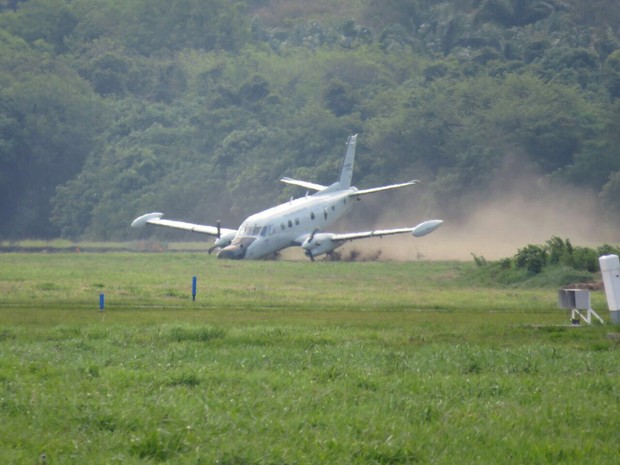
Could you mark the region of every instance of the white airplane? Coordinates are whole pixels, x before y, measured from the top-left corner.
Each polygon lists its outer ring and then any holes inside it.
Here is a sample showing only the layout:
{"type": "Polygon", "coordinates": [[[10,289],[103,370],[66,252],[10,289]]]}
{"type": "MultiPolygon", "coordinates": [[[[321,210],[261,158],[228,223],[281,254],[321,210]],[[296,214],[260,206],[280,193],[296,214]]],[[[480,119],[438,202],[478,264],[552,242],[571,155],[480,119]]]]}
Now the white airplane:
{"type": "Polygon", "coordinates": [[[314,261],[315,257],[331,252],[348,241],[366,238],[408,233],[416,237],[425,236],[439,227],[444,221],[436,219],[423,222],[414,227],[399,228],[350,233],[333,233],[321,232],[351,210],[356,200],[365,195],[412,185],[419,181],[415,180],[404,183],[359,190],[351,184],[357,136],[353,135],[348,139],[346,152],[338,181],[328,186],[283,177],[281,181],[316,192],[282,204],[249,216],[237,230],[222,228],[218,220],[217,226],[200,225],[179,221],[162,219],[163,213],[156,212],[143,215],[135,219],[130,226],[140,228],[147,224],[172,228],[206,234],[216,238],[214,245],[208,252],[218,248],[217,258],[256,260],[292,246],[301,246],[309,258],[314,261]]]}

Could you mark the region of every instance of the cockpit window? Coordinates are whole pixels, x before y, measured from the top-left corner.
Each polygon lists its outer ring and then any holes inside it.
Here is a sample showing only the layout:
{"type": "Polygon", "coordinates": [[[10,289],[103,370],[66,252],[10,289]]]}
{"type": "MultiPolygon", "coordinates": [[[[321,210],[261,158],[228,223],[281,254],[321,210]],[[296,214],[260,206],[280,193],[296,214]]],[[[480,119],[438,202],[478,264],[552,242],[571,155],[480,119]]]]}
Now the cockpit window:
{"type": "Polygon", "coordinates": [[[269,227],[268,226],[250,225],[249,224],[241,227],[239,232],[240,236],[260,236],[258,235],[264,236],[266,235],[269,227]]]}

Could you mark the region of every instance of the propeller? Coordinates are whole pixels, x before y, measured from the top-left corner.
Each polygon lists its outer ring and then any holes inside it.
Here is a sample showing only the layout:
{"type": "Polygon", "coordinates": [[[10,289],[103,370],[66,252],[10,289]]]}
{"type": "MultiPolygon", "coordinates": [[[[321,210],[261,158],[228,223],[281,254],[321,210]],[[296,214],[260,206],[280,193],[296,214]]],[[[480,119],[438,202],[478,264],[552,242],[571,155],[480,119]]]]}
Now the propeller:
{"type": "MultiPolygon", "coordinates": [[[[216,222],[217,232],[216,237],[218,240],[221,236],[221,222],[222,221],[218,220],[216,222]]],[[[208,254],[211,254],[218,246],[214,244],[211,248],[208,249],[208,254]]]]}
{"type": "MultiPolygon", "coordinates": [[[[315,235],[319,230],[319,228],[315,228],[312,232],[310,236],[307,240],[307,244],[310,244],[313,240],[315,235]]],[[[305,251],[305,255],[310,258],[310,260],[314,262],[315,258],[311,250],[306,248],[305,251]]]]}
{"type": "Polygon", "coordinates": [[[312,232],[309,238],[308,239],[308,243],[311,243],[314,238],[315,234],[319,231],[319,228],[315,228],[312,232]]]}

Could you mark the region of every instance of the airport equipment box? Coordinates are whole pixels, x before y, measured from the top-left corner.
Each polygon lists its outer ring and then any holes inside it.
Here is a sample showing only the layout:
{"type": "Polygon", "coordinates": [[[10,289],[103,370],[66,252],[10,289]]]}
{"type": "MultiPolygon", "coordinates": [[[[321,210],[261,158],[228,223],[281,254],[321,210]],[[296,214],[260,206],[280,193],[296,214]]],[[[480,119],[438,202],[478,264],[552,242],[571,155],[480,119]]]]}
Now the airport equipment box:
{"type": "Polygon", "coordinates": [[[587,310],[591,308],[590,299],[590,290],[574,289],[560,289],[558,292],[558,306],[561,308],[587,310]]]}

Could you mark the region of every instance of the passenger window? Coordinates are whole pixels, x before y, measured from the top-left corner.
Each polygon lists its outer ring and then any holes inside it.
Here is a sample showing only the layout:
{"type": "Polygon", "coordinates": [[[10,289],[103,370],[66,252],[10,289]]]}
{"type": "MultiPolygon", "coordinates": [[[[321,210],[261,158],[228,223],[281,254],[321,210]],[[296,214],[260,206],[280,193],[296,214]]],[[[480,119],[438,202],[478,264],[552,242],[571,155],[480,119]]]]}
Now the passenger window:
{"type": "Polygon", "coordinates": [[[293,224],[291,220],[289,220],[288,223],[288,227],[291,228],[292,228],[293,224]]]}
{"type": "Polygon", "coordinates": [[[314,220],[315,219],[315,215],[314,212],[311,212],[310,216],[311,218],[311,220],[314,220]]]}
{"type": "Polygon", "coordinates": [[[300,224],[299,219],[295,219],[295,224],[298,225],[300,224]]]}

